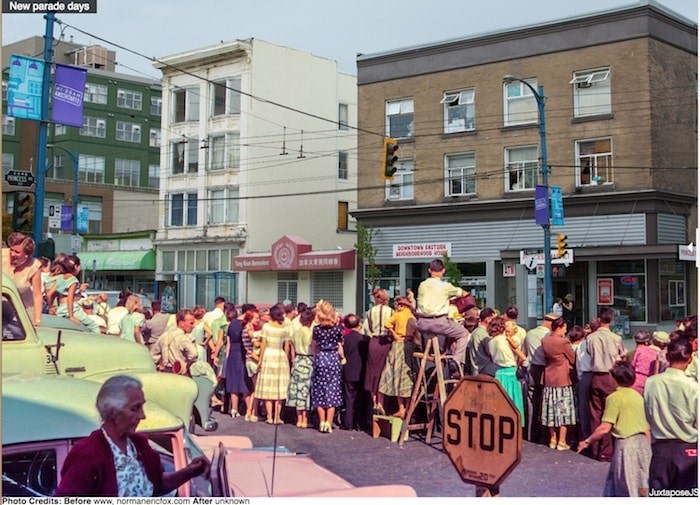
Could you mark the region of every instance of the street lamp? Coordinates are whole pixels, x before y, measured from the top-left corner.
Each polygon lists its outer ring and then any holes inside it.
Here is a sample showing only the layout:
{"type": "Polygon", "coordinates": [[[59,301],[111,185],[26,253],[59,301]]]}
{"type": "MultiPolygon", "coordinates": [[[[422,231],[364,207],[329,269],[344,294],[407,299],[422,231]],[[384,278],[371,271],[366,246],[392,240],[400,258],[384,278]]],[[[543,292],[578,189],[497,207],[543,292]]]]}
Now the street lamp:
{"type": "Polygon", "coordinates": [[[522,79],[512,75],[504,75],[503,82],[507,84],[515,82],[519,82],[527,86],[532,92],[536,100],[538,108],[538,123],[540,140],[542,184],[547,188],[547,222],[542,225],[544,236],[544,306],[543,311],[545,315],[551,309],[552,305],[552,278],[551,255],[550,249],[551,245],[551,232],[549,218],[549,181],[548,183],[549,171],[547,152],[545,118],[544,108],[545,102],[544,90],[542,85],[538,85],[537,91],[530,83],[522,79]]]}
{"type": "Polygon", "coordinates": [[[69,155],[73,162],[73,196],[72,211],[73,217],[71,246],[72,254],[77,254],[78,250],[78,228],[77,224],[78,214],[78,203],[79,191],[78,187],[79,175],[79,151],[71,151],[61,146],[53,144],[47,144],[47,148],[54,148],[62,151],[69,155]]]}

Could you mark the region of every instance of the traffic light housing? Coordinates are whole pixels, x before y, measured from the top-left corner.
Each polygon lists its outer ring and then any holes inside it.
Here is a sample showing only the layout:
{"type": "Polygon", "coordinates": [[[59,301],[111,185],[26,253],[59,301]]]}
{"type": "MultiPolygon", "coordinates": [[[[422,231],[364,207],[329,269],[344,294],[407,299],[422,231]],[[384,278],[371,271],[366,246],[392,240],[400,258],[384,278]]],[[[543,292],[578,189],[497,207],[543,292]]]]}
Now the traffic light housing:
{"type": "Polygon", "coordinates": [[[14,192],[14,202],[12,218],[12,227],[14,231],[31,232],[33,228],[34,210],[34,194],[27,192],[14,192]]]}
{"type": "Polygon", "coordinates": [[[558,234],[557,237],[557,244],[558,258],[565,256],[567,247],[568,247],[567,240],[567,236],[564,234],[558,234]]]}
{"type": "Polygon", "coordinates": [[[384,138],[383,141],[382,166],[382,172],[384,180],[393,180],[395,172],[397,171],[396,162],[398,161],[398,157],[395,153],[399,150],[399,146],[396,140],[392,138],[384,138]]]}

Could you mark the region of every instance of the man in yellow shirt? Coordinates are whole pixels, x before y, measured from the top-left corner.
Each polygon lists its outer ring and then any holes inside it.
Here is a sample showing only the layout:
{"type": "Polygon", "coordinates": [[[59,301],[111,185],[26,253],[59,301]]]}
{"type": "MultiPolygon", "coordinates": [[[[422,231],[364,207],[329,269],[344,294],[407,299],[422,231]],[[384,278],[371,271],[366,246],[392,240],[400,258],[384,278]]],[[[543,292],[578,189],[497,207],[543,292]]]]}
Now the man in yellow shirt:
{"type": "Polygon", "coordinates": [[[420,284],[418,290],[417,308],[418,316],[417,328],[423,336],[424,341],[431,335],[443,336],[446,341],[444,346],[449,346],[452,342],[456,343],[454,353],[455,361],[464,366],[469,332],[465,327],[452,319],[448,318],[450,299],[455,297],[466,296],[468,292],[443,280],[445,268],[441,259],[434,259],[429,265],[429,277],[420,284]]]}

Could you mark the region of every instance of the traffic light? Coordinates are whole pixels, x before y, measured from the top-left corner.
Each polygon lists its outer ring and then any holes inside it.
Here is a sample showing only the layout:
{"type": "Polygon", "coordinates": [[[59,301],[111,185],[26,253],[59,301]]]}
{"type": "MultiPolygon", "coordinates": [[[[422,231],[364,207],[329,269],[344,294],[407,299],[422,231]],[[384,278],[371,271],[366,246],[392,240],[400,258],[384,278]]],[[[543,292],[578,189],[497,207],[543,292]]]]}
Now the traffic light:
{"type": "Polygon", "coordinates": [[[392,138],[383,138],[382,172],[385,180],[393,180],[395,172],[397,171],[397,167],[395,165],[398,159],[397,153],[399,146],[396,140],[392,138]]]}
{"type": "Polygon", "coordinates": [[[34,209],[34,196],[32,193],[24,192],[14,192],[14,202],[12,220],[12,228],[16,231],[31,232],[33,227],[34,209]]]}
{"type": "Polygon", "coordinates": [[[562,257],[566,254],[566,250],[568,246],[567,243],[567,236],[564,234],[558,234],[557,237],[557,242],[558,258],[562,257]]]}

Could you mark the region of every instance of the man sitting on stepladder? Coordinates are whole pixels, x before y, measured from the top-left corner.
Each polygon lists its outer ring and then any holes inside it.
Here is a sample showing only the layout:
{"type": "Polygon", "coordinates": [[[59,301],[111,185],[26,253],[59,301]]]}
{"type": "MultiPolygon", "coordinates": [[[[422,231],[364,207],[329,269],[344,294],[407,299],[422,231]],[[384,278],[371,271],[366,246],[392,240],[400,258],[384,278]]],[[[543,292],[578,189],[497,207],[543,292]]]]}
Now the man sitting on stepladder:
{"type": "Polygon", "coordinates": [[[445,338],[445,342],[440,342],[442,348],[446,348],[455,342],[454,359],[464,368],[466,350],[469,332],[465,327],[452,319],[448,318],[450,299],[455,297],[466,296],[468,292],[447,282],[442,279],[445,272],[443,261],[439,259],[433,259],[429,265],[428,269],[430,276],[420,284],[418,290],[417,311],[419,315],[417,327],[423,336],[424,341],[434,335],[445,338]]]}

